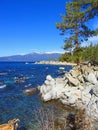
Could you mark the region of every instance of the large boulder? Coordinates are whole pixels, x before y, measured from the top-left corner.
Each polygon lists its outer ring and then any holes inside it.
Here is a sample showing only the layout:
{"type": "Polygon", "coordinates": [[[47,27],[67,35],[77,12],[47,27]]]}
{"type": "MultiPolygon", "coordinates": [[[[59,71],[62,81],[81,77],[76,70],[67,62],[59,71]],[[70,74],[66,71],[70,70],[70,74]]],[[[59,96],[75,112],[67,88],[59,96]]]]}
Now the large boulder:
{"type": "Polygon", "coordinates": [[[96,94],[94,95],[98,97],[98,80],[95,85],[92,87],[93,91],[93,93],[96,94]]]}
{"type": "Polygon", "coordinates": [[[86,77],[85,75],[85,79],[89,82],[93,84],[96,84],[97,83],[97,79],[94,73],[92,72],[90,72],[86,77]]]}
{"type": "Polygon", "coordinates": [[[67,74],[66,77],[68,79],[69,83],[70,83],[74,86],[79,86],[80,83],[78,79],[73,77],[69,74],[67,74]]]}
{"type": "Polygon", "coordinates": [[[9,122],[1,125],[0,126],[0,130],[17,130],[18,129],[18,125],[19,119],[16,119],[16,118],[12,120],[7,121],[9,122]]]}
{"type": "Polygon", "coordinates": [[[78,69],[74,69],[70,71],[70,74],[75,78],[77,78],[80,74],[81,76],[81,73],[78,69]]]}

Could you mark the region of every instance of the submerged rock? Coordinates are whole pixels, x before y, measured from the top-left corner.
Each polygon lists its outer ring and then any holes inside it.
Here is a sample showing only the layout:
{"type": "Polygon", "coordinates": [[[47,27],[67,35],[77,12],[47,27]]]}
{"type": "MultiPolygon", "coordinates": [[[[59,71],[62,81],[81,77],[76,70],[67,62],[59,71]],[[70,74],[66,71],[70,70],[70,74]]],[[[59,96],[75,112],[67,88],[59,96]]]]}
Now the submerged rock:
{"type": "Polygon", "coordinates": [[[30,95],[34,94],[38,92],[38,88],[33,88],[31,89],[26,89],[24,92],[24,94],[29,96],[30,95]]]}

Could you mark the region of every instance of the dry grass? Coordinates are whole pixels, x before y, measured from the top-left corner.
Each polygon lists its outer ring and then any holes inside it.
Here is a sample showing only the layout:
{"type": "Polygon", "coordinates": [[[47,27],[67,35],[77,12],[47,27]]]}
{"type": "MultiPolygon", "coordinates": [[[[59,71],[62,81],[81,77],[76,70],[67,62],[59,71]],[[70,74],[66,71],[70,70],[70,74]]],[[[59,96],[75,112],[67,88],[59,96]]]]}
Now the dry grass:
{"type": "Polygon", "coordinates": [[[28,128],[26,129],[29,130],[96,130],[98,129],[94,129],[93,125],[91,124],[93,124],[92,115],[92,104],[88,104],[90,105],[86,107],[88,108],[82,109],[80,109],[73,112],[69,112],[65,113],[65,116],[64,113],[65,110],[63,111],[58,107],[59,108],[47,107],[46,108],[42,107],[40,108],[35,110],[35,112],[33,114],[33,119],[30,124],[28,128]],[[56,110],[59,109],[58,111],[56,110]]]}

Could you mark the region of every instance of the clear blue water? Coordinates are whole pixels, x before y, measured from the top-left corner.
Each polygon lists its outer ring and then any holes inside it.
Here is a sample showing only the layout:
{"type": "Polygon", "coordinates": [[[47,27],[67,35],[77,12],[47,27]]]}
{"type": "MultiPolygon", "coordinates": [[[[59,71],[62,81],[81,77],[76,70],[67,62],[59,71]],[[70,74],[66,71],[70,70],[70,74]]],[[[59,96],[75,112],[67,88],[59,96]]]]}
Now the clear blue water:
{"type": "MultiPolygon", "coordinates": [[[[58,70],[61,65],[39,65],[31,63],[27,64],[23,63],[11,62],[0,62],[0,82],[2,82],[7,86],[5,87],[0,87],[0,124],[4,123],[11,119],[15,118],[19,118],[20,120],[20,129],[23,130],[25,130],[21,128],[25,127],[26,129],[26,125],[35,117],[32,117],[34,110],[38,108],[44,104],[40,101],[40,100],[38,95],[36,94],[29,96],[27,96],[22,92],[27,89],[36,87],[38,85],[42,85],[47,75],[51,75],[54,79],[55,78],[60,75],[58,75],[58,70]],[[23,82],[17,84],[16,82],[15,84],[15,78],[17,77],[26,77],[26,80],[23,82]]],[[[72,67],[70,66],[65,66],[65,71],[69,71],[72,67]]]]}

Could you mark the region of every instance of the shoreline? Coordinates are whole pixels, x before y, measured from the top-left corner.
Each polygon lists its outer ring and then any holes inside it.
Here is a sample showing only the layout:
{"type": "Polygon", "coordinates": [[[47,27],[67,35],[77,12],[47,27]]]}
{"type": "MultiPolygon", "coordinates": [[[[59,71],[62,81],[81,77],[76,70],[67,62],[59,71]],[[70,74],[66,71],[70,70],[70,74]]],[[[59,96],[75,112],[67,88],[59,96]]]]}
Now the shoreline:
{"type": "MultiPolygon", "coordinates": [[[[62,104],[65,108],[66,110],[66,106],[68,106],[76,111],[77,112],[73,114],[76,118],[78,114],[78,119],[81,119],[82,122],[85,122],[84,126],[82,128],[84,129],[85,127],[94,129],[97,128],[98,130],[98,126],[96,122],[97,121],[98,121],[98,83],[98,68],[95,66],[81,65],[73,67],[69,72],[64,75],[64,77],[53,78],[51,75],[47,75],[46,79],[42,85],[38,87],[38,88],[40,92],[41,98],[43,102],[49,102],[54,100],[57,101],[62,104]],[[90,123],[87,126],[86,122],[90,123]]],[[[77,126],[81,125],[81,123],[78,123],[77,126]]]]}
{"type": "Polygon", "coordinates": [[[78,64],[74,63],[66,62],[54,61],[38,61],[40,62],[35,62],[35,64],[44,64],[57,65],[69,65],[74,66],[78,64]]]}

